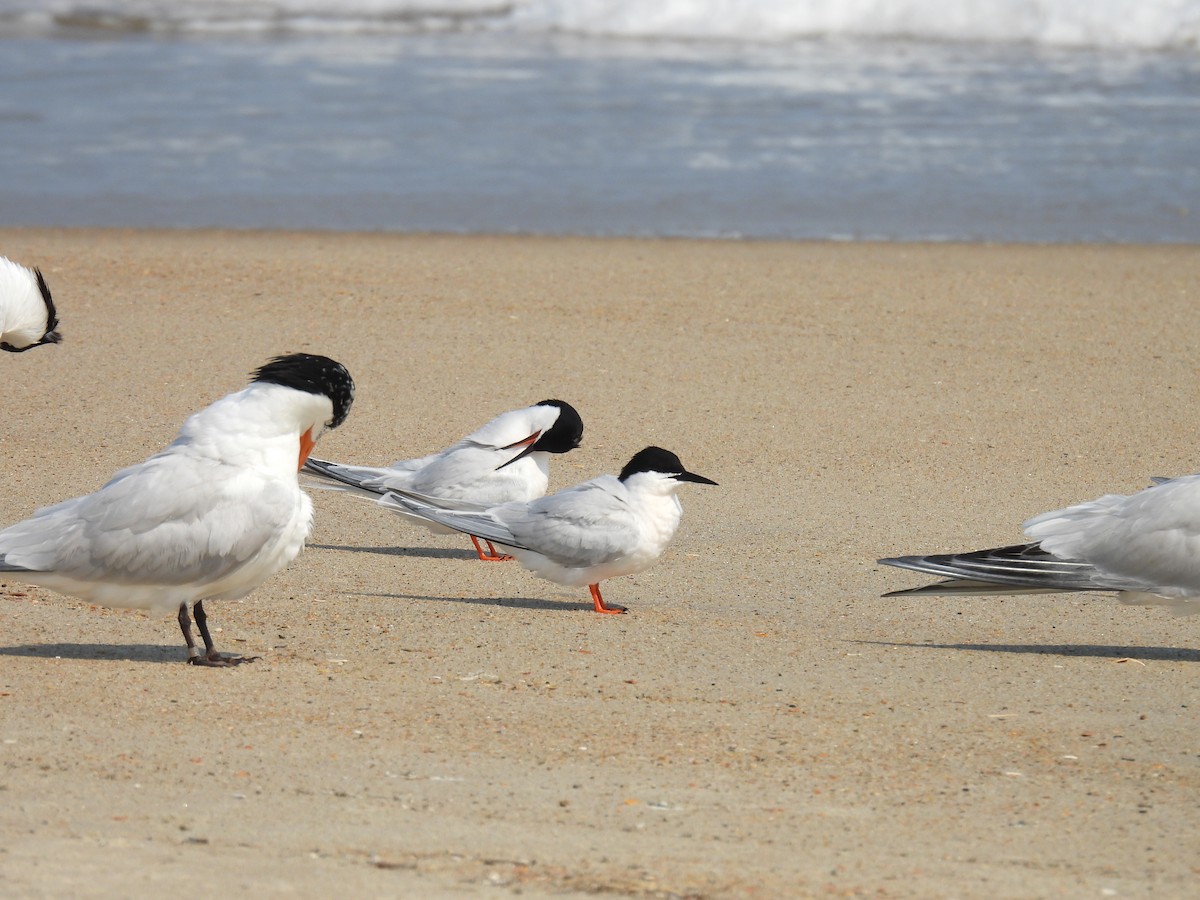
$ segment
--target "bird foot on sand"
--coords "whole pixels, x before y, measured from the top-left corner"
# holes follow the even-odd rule
[[[215,652],[207,655],[198,654],[190,656],[187,661],[190,665],[208,667],[231,667],[261,659],[258,655],[248,657],[236,654],[230,654]]]
[[[478,557],[481,561],[491,561],[498,562],[509,561],[514,558],[510,555],[500,553],[490,541],[485,541],[487,548],[486,552],[482,547],[479,540],[474,536],[470,536],[476,550]]]
[[[627,608],[617,605],[609,605],[604,602],[601,595],[597,584],[593,584],[588,587],[594,603],[594,608],[597,613],[612,614],[622,614],[627,612]]]

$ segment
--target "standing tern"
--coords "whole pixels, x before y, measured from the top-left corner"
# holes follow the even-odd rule
[[[943,577],[947,580],[916,588],[891,592],[885,596],[913,594],[1003,594],[1102,591],[1117,592],[1119,601],[1127,604],[1168,606],[1177,614],[1200,614],[1200,473],[1171,479],[1154,479],[1151,486],[1131,495],[1106,495],[1092,501],[1037,515],[1023,524],[1023,531],[1032,542],[968,553],[887,558],[878,562]]]
[[[291,562],[302,549],[312,523],[312,502],[299,488],[298,473],[323,430],[342,424],[355,396],[353,381],[344,366],[321,355],[295,354],[276,357],[257,370],[249,387],[221,399],[186,420],[174,442],[142,463],[121,470],[97,492],[40,509],[30,518],[0,531],[0,572],[104,606],[145,609],[157,614],[176,612],[192,665],[229,666],[249,660],[215,651],[202,601],[242,598]],[[195,645],[187,607],[190,602],[206,648],[203,656]]]
[[[565,586],[588,587],[597,613],[624,613],[625,607],[605,605],[598,586],[601,580],[644,571],[661,555],[678,528],[683,509],[676,493],[683,483],[717,484],[708,478],[687,471],[675,453],[651,445],[635,454],[617,477],[605,475],[529,502],[512,502],[486,510],[443,509],[414,497],[394,492],[384,496],[382,503],[502,546],[535,575]]]
[[[0,349],[10,352],[23,352],[37,346],[61,341],[56,310],[50,291],[39,269],[29,269],[0,255]]]
[[[486,509],[513,501],[526,502],[544,495],[548,486],[550,454],[566,453],[580,445],[584,426],[578,413],[569,403],[551,398],[525,408],[504,413],[442,451],[420,458],[399,461],[388,467],[351,466],[310,458],[303,471],[329,479],[322,487],[354,493],[377,500],[392,489],[413,494],[439,507],[463,500],[475,509]],[[445,535],[455,530],[410,514],[406,509],[388,507],[410,521]],[[480,560],[497,561],[512,558],[498,553],[489,541],[486,553],[475,536],[470,536]]]

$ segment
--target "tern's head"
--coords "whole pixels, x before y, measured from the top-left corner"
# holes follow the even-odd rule
[[[323,424],[329,428],[336,428],[344,421],[348,414],[354,399],[354,383],[347,369],[339,363],[325,356],[299,353],[277,356],[253,373],[254,383],[276,384],[299,391],[327,398],[332,406],[332,417]]]
[[[0,342],[0,349],[10,352],[23,352],[37,346],[61,342],[62,338],[58,330],[59,323],[53,299],[40,269],[29,269],[0,256],[0,288],[8,295],[7,303],[12,306],[7,316],[0,308],[0,327],[4,340]]]
[[[575,408],[565,401],[552,399],[539,402],[536,406],[555,410],[555,417],[552,425],[541,432],[540,436],[532,446],[532,450],[540,450],[552,453],[565,453],[578,447],[582,440],[583,430],[582,420]]]
[[[618,478],[625,484],[642,483],[659,485],[662,490],[672,492],[683,483],[695,483],[717,485],[715,481],[686,470],[676,454],[658,447],[650,446],[636,453],[622,470]]]
[[[529,435],[521,440],[508,445],[504,449],[522,448],[518,454],[498,467],[500,469],[512,464],[534,452],[565,453],[578,447],[582,439],[583,431],[582,420],[575,408],[565,401],[552,399],[539,402],[530,408],[543,423]]]

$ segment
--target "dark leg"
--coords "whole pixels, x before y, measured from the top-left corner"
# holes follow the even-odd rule
[[[259,657],[245,657],[240,655],[219,653],[216,649],[207,625],[207,616],[201,601],[196,601],[193,605],[194,616],[207,652],[201,656],[192,639],[190,628],[186,623],[187,619],[186,603],[180,607],[180,623],[189,647],[189,664],[213,667],[228,667],[259,659]]]
[[[178,620],[185,641],[188,649],[188,663],[194,663],[200,657],[200,653],[195,643],[191,627],[191,621],[186,602],[180,605],[178,616]]]

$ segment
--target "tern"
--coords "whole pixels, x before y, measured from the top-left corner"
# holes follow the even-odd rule
[[[254,372],[249,386],[221,399],[186,420],[174,442],[145,461],[122,470],[96,492],[42,508],[30,518],[0,531],[0,572],[104,606],[144,609],[160,615],[176,611],[191,665],[232,666],[249,659],[215,651],[202,602],[242,598],[288,564],[300,553],[312,523],[312,502],[299,488],[298,473],[323,430],[342,424],[353,402],[354,384],[345,367],[329,358],[304,353],[276,357]],[[187,611],[190,602],[205,646],[203,655],[196,647]]]
[[[578,412],[569,403],[551,398],[522,409],[506,412],[440,452],[419,458],[399,461],[388,467],[351,466],[310,458],[303,471],[330,480],[315,486],[361,494],[377,501],[393,489],[428,500],[434,506],[450,505],[463,500],[473,509],[485,509],[514,501],[529,501],[544,495],[548,487],[550,454],[567,453],[580,445],[584,427]],[[453,529],[410,514],[407,510],[391,507],[392,511],[437,533],[453,533]],[[486,552],[476,537],[470,536],[481,561],[509,560],[489,543]]]
[[[625,607],[605,605],[598,586],[601,580],[643,571],[657,560],[677,531],[683,509],[675,492],[685,483],[717,485],[715,481],[688,471],[674,453],[652,445],[636,453],[617,476],[604,475],[529,502],[512,502],[486,510],[444,509],[407,494],[392,492],[383,497],[384,504],[502,546],[535,575],[561,585],[579,587],[588,586],[597,613],[624,613]]]
[[[883,595],[933,594],[948,595],[1046,593],[1085,591],[1116,592],[1119,600],[1125,604],[1166,606],[1178,614],[1200,614],[1200,473],[1171,479],[1154,478],[1151,486],[1130,495],[1114,494],[1032,517],[1022,527],[1030,542],[967,553],[885,558],[880,563],[943,577],[944,581]]]
[[[21,352],[46,344],[60,342],[59,322],[51,293],[40,270],[27,268],[0,255],[0,349],[10,352]]]

